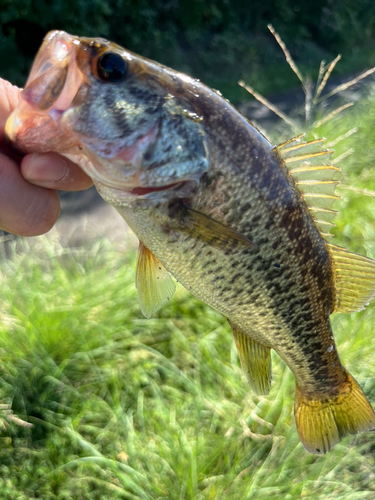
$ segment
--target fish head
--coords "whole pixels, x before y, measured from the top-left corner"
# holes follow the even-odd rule
[[[94,181],[99,191],[108,200],[127,200],[133,197],[152,198],[183,196],[197,185],[200,177],[209,167],[209,155],[206,136],[201,118],[196,112],[190,89],[192,79],[132,53],[105,39],[76,37],[61,31],[53,31],[47,35],[36,57],[18,105],[7,121],[5,133],[14,149],[24,153],[53,151],[61,154],[77,163]]]

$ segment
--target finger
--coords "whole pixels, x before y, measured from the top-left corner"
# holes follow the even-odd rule
[[[12,85],[7,81],[0,78],[0,141],[2,141],[4,132],[5,123],[9,115],[14,109],[19,101],[19,97],[20,89]]]
[[[22,177],[17,163],[4,155],[0,155],[0,228],[11,233],[22,236],[33,236],[45,233],[53,226],[57,219],[60,211],[60,205],[57,193],[55,191],[31,185],[26,181]]]
[[[54,153],[39,154],[35,153],[24,157],[21,164],[21,171],[24,178],[31,183],[37,185],[52,189],[56,189],[68,191],[77,191],[87,189],[93,185],[92,179],[86,175],[80,167],[66,158]]]

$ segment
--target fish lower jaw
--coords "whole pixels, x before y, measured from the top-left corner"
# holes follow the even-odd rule
[[[134,198],[148,198],[154,195],[160,195],[162,192],[171,191],[186,183],[182,180],[174,181],[170,181],[164,185],[157,184],[153,186],[145,185],[141,185],[139,178],[140,174],[138,168],[130,168],[126,176],[120,177],[116,171],[117,169],[110,165],[105,163],[99,166],[96,162],[91,160],[88,156],[81,151],[78,151],[73,154],[65,153],[64,156],[80,166],[90,178],[91,177],[100,193],[106,200],[115,196],[127,200]]]
[[[130,189],[127,189],[120,186],[114,187],[97,180],[93,179],[98,192],[105,201],[114,206],[129,206],[139,202],[145,202],[147,206],[154,205],[158,205],[161,203],[168,203],[174,200],[188,197],[197,187],[197,182],[193,181],[180,181],[176,183],[163,186],[153,187],[134,187]]]
[[[130,192],[131,195],[139,197],[144,197],[153,193],[170,190],[177,187],[181,185],[181,181],[176,183],[170,184],[165,186],[151,187],[141,187],[141,186],[133,188]]]
[[[104,199],[110,203],[114,202],[109,200],[125,201],[129,201],[137,199],[144,199],[159,198],[169,194],[173,197],[175,196],[175,192],[180,188],[183,182],[179,182],[165,186],[149,187],[134,186],[130,187],[125,187],[115,183],[109,183],[93,179],[96,187],[99,193]]]

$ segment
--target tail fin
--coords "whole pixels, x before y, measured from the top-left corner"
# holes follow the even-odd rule
[[[345,436],[349,434],[354,434],[375,428],[375,413],[359,385],[351,375],[347,372],[347,381],[340,386],[339,392],[333,395],[311,397],[304,394],[296,384],[296,395],[294,411],[298,433],[301,441],[306,449],[312,454],[323,454],[327,452]]]

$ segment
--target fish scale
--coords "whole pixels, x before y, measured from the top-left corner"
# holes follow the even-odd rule
[[[119,212],[140,240],[135,280],[142,312],[149,318],[171,299],[175,285],[169,273],[200,299],[223,314],[229,321],[246,380],[257,394],[269,394],[271,379],[271,348],[281,356],[293,373],[296,382],[295,415],[298,434],[305,448],[312,453],[325,453],[346,435],[375,428],[375,413],[359,385],[341,364],[332,334],[330,314],[334,312],[354,312],[363,308],[375,294],[375,261],[326,242],[333,220],[337,168],[330,164],[330,151],[324,151],[322,138],[306,143],[301,135],[275,147],[221,95],[194,79],[136,55],[106,40],[74,37],[63,32],[50,32],[44,41],[18,106],[6,124],[6,132],[14,147],[24,152],[55,151],[76,162],[92,177],[100,195]]]
[[[287,290],[301,281],[301,275],[291,275],[288,280],[278,280],[274,272],[269,273],[269,269],[274,269],[274,253],[273,244],[277,243],[280,252],[280,237],[275,225],[266,238],[267,242],[254,249],[236,255],[236,259],[242,266],[246,265],[250,270],[245,269],[241,280],[234,285],[228,284],[235,274],[230,265],[232,255],[226,255],[216,250],[215,260],[208,245],[198,253],[193,239],[169,240],[165,243],[163,233],[157,242],[150,240],[148,234],[152,233],[154,238],[157,229],[150,231],[143,235],[139,233],[139,228],[145,215],[142,210],[139,214],[140,219],[133,222],[139,236],[152,251],[157,254],[160,247],[169,247],[170,253],[164,252],[160,259],[168,270],[174,275],[178,275],[181,283],[199,298],[224,314],[242,331],[246,332],[250,329],[252,337],[265,345],[272,346],[281,338],[285,338],[285,330],[294,332],[295,337],[305,339],[306,345],[304,349],[292,341],[281,342],[276,350],[290,366],[292,361],[297,364],[302,354],[305,374],[296,376],[307,378],[310,385],[311,378],[320,380],[322,368],[313,360],[325,353],[332,343],[330,328],[326,328],[327,332],[325,345],[313,349],[307,344],[314,331],[309,323],[308,329],[304,328],[304,322],[300,320],[297,325],[293,325],[293,329],[287,326],[278,331],[276,326],[287,321],[281,316],[284,310],[289,311],[289,318],[294,305],[295,315],[302,316],[298,300],[293,304],[288,294],[286,300],[278,300],[276,308],[274,298],[280,298],[280,292],[277,287]],[[251,198],[251,191],[247,185],[246,190],[248,197],[255,202],[253,210],[247,210],[237,222],[239,230],[257,245],[258,241],[264,236],[264,227],[269,219],[269,214],[263,204],[256,203],[261,197],[257,195]],[[304,278],[309,282],[309,300],[306,304],[304,314],[310,313],[313,306],[311,295],[315,282],[312,263],[309,259],[305,270],[313,274]],[[328,253],[324,244],[311,220],[311,231],[320,245],[329,265]],[[304,213],[296,215],[296,225],[303,233],[306,224],[300,224],[300,217],[311,218],[306,208]],[[229,213],[233,210],[233,205],[245,199],[242,193],[237,196],[229,196],[230,203]],[[293,250],[292,244],[283,253],[283,260],[288,261]],[[202,193],[201,198],[204,202],[206,213],[210,214],[210,208],[207,202],[207,193]],[[318,375],[314,377],[314,370],[306,370],[306,362],[311,361],[314,368],[318,369]],[[126,213],[124,207],[120,212],[128,222],[135,215]],[[336,351],[332,351],[329,357],[340,367]],[[259,306],[252,298],[263,296],[260,312]],[[219,208],[216,202],[218,197],[213,193],[215,214]],[[279,216],[281,232],[287,233],[282,225],[283,218]],[[231,185],[230,179],[225,179],[221,171],[221,177],[227,185]],[[238,309],[238,302],[246,300],[247,304]],[[337,382],[337,369],[331,378]],[[206,290],[200,290],[202,282],[206,284]],[[272,205],[278,206],[277,200],[272,200]],[[298,295],[300,299],[304,294],[300,289]],[[327,374],[324,381],[324,392],[326,388]],[[207,276],[213,274],[208,283]],[[193,206],[197,209],[203,208],[198,205]],[[327,315],[325,311],[324,318],[327,323]],[[237,208],[241,214],[241,204]],[[316,294],[320,297],[318,286]],[[212,187],[215,183],[207,182]],[[189,270],[186,274],[181,269]],[[206,251],[210,254],[205,258]],[[282,213],[282,207],[277,211]],[[265,304],[270,304],[266,310]],[[314,328],[319,329],[319,323]]]

